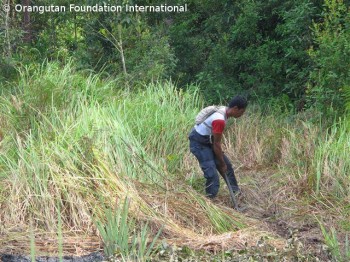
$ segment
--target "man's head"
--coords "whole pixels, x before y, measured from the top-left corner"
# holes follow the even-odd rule
[[[245,111],[246,108],[248,104],[246,99],[244,97],[237,95],[231,100],[228,106],[227,115],[228,117],[232,117],[237,118],[241,117]]]

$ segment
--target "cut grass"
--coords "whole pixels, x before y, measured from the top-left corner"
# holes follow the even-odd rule
[[[0,183],[1,201],[0,219],[5,226],[25,224],[28,217],[33,217],[33,227],[50,232],[65,232],[70,230],[93,233],[95,229],[92,216],[102,218],[106,208],[127,195],[131,198],[130,215],[138,224],[151,219],[151,228],[160,228],[164,226],[164,234],[177,239],[193,240],[202,235],[197,229],[201,228],[209,235],[238,229],[245,226],[245,222],[210,203],[197,204],[203,197],[177,179],[176,173],[180,170],[184,155],[187,150],[187,135],[199,104],[198,94],[179,91],[170,83],[159,83],[148,86],[138,92],[132,93],[112,90],[110,81],[100,90],[100,81],[98,76],[84,78],[68,63],[62,70],[58,70],[57,64],[48,64],[38,69],[22,70],[20,84],[14,100],[9,97],[4,97],[0,108],[6,128],[5,136],[0,151],[1,179]],[[185,198],[192,198],[187,210],[178,209],[181,199],[173,199],[168,197],[182,191]],[[157,207],[152,201],[147,202],[142,193],[149,187],[146,194],[165,197],[158,200],[160,205],[168,207],[166,211]],[[198,224],[183,224],[181,211],[187,212],[188,221],[195,218]],[[39,87],[45,86],[45,94],[35,97]],[[61,215],[57,224],[57,214]]]
[[[2,140],[0,150],[0,219],[5,227],[26,224],[29,216],[33,218],[33,227],[50,232],[65,232],[72,230],[93,234],[96,229],[91,216],[102,219],[105,215],[105,207],[112,206],[127,195],[131,198],[130,215],[139,225],[148,220],[155,236],[160,227],[165,227],[162,234],[176,243],[184,243],[193,248],[226,246],[219,241],[240,245],[241,241],[230,233],[248,232],[251,226],[260,222],[248,220],[242,215],[213,204],[189,186],[186,177],[195,177],[201,174],[196,161],[189,155],[187,134],[192,127],[194,117],[202,105],[197,91],[189,92],[180,91],[170,82],[152,84],[139,91],[131,92],[116,89],[114,80],[104,82],[99,75],[87,75],[75,71],[71,62],[62,68],[56,63],[47,63],[38,68],[27,68],[20,70],[21,77],[12,96],[3,96],[0,103]],[[226,154],[241,168],[271,167],[279,169],[277,197],[295,199],[306,193],[316,193],[335,196],[346,201],[349,190],[347,151],[349,145],[348,132],[342,123],[334,125],[326,136],[321,127],[302,120],[287,121],[281,116],[261,113],[258,108],[251,108],[243,118],[233,122],[225,136]],[[253,182],[256,191],[263,185]],[[59,213],[61,223],[55,223]],[[263,202],[255,193],[258,203]],[[278,176],[266,181],[274,182]],[[36,97],[42,88],[44,92]],[[261,236],[257,229],[256,236]]]

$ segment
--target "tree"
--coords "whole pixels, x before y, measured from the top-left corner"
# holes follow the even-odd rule
[[[317,107],[324,113],[335,111],[341,113],[345,111],[344,90],[350,86],[350,32],[350,10],[346,5],[343,0],[326,0],[322,14],[322,20],[313,24],[314,45],[308,50],[314,64],[314,68],[310,74],[310,79],[307,91],[310,105]]]
[[[23,28],[24,34],[23,41],[29,43],[27,42],[31,42],[32,38],[31,25],[30,14],[27,7],[30,6],[30,0],[22,0],[22,6],[24,7],[23,18]]]
[[[208,103],[217,103],[221,100],[227,100],[234,94],[239,92],[257,98],[286,97],[290,102],[299,103],[303,99],[310,69],[310,59],[307,53],[312,38],[310,27],[312,20],[317,14],[317,8],[311,0],[284,1],[275,0],[263,1],[254,1],[248,0],[231,2],[225,1],[201,1],[193,0],[188,2],[191,12],[183,14],[177,16],[171,30],[171,41],[175,48],[176,56],[180,59],[176,71],[180,73],[180,83],[184,85],[190,82],[200,82]]]

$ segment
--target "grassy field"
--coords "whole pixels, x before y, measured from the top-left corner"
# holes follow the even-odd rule
[[[204,197],[203,190],[204,183],[198,164],[189,153],[187,135],[193,124],[193,120],[203,103],[196,87],[192,87],[186,92],[178,89],[170,82],[151,84],[140,90],[124,90],[115,79],[104,79],[99,75],[76,71],[71,63],[61,66],[55,63],[45,63],[37,67],[21,67],[18,81],[1,85],[0,120],[1,135],[0,150],[0,243],[4,252],[20,251],[34,254],[47,253],[61,254],[86,252],[104,247],[106,255],[117,254],[125,259],[144,260],[151,256],[159,256],[160,250],[177,246],[202,251],[209,251],[221,258],[238,255],[249,257],[278,259],[282,257],[304,259],[317,257],[345,261],[350,258],[347,234],[350,228],[350,188],[348,155],[350,146],[349,123],[345,120],[337,120],[329,129],[325,127],[316,112],[306,112],[291,116],[269,108],[250,106],[246,115],[240,119],[231,121],[224,138],[225,151],[233,162],[243,191],[241,202],[249,208],[243,213],[235,212],[230,206],[228,192],[223,183],[217,201],[212,202]],[[324,243],[328,248],[319,250]]]

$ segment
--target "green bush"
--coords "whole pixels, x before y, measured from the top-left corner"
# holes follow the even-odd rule
[[[315,22],[313,26],[314,46],[309,51],[310,56],[314,64],[314,69],[311,73],[307,92],[308,94],[309,103],[327,115],[334,115],[335,112],[343,113],[345,109],[344,90],[350,83],[350,47],[349,43],[350,35],[350,10],[342,0],[326,0],[322,16],[322,22]]]

